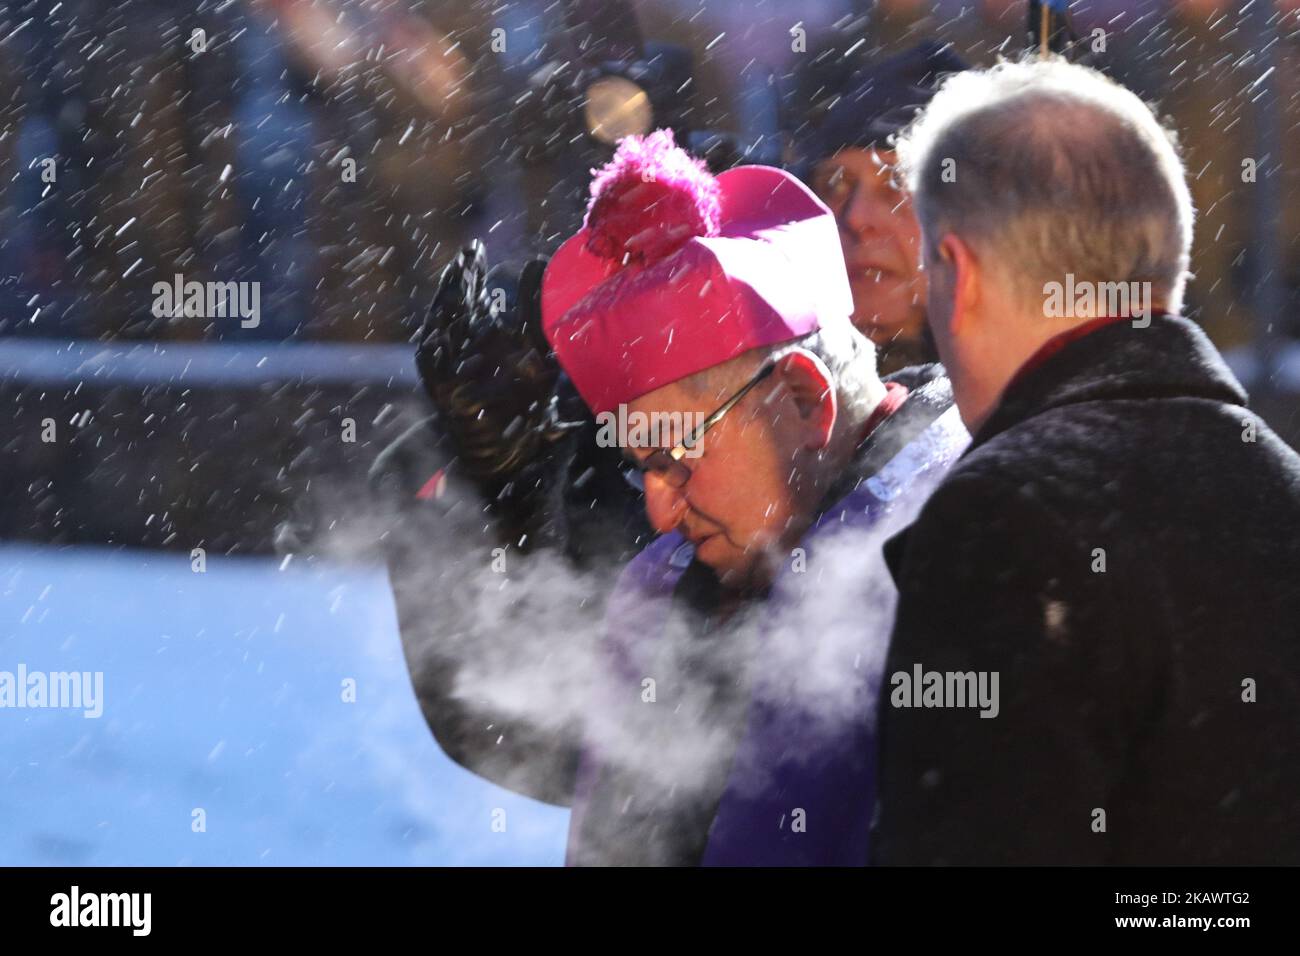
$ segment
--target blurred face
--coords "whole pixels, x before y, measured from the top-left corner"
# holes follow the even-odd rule
[[[820,162],[814,172],[812,187],[836,216],[854,303],[853,324],[878,345],[886,345],[897,338],[919,339],[925,317],[925,287],[919,275],[919,227],[907,196],[894,185],[889,171],[896,158],[892,150],[845,149]]]
[[[779,375],[774,375],[754,388],[717,424],[702,437],[700,457],[683,459],[692,474],[684,486],[676,489],[653,472],[645,474],[645,504],[648,520],[659,534],[677,530],[696,546],[696,558],[716,571],[725,586],[736,588],[767,583],[775,566],[806,527],[806,519],[816,505],[816,498],[791,476],[801,466],[809,436],[806,421],[790,392],[779,385]],[[711,413],[745,382],[742,377],[731,389],[718,394],[699,394],[677,382],[628,403],[628,413],[688,412],[690,422]],[[644,460],[653,449],[623,449],[627,456]]]

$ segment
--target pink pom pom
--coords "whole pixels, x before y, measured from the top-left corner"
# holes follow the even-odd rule
[[[591,186],[591,199],[584,224],[588,231],[587,250],[602,257],[648,264],[673,253],[693,237],[718,235],[721,205],[719,184],[702,161],[695,159],[675,144],[671,129],[662,129],[643,137],[629,136],[621,140],[612,160],[597,172]]]

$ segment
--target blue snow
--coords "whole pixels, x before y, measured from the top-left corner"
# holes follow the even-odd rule
[[[0,708],[0,865],[557,865],[562,863],[569,811],[513,794],[457,766],[439,749],[420,714],[403,659],[391,595],[383,568],[339,565],[306,567],[273,559],[206,555],[206,572],[194,573],[188,555],[100,548],[62,548],[0,544],[0,670],[103,672],[103,715],[94,720],[80,710]],[[345,702],[345,680],[355,680],[355,702]]]

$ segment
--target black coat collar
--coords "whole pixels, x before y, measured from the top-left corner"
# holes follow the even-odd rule
[[[1155,314],[1144,329],[1125,322],[1105,326],[1071,343],[1012,382],[991,415],[977,431],[966,454],[1015,425],[1047,409],[1090,401],[1194,397],[1245,406],[1247,395],[1202,330],[1185,318]]]
[[[1245,406],[1247,395],[1200,327],[1182,317],[1155,314],[1147,328],[1137,328],[1126,322],[1108,325],[1070,343],[1037,366],[1020,375],[1005,391],[997,408],[977,431],[963,457],[1003,432],[1051,408],[1092,401],[1157,399],[1176,397],[1193,397]],[[884,542],[884,556],[892,575],[898,583],[910,526]]]

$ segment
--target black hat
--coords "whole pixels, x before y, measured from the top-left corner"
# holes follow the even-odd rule
[[[890,57],[861,72],[853,89],[841,97],[829,108],[809,140],[803,153],[809,166],[843,148],[884,146],[889,137],[901,131],[931,99],[942,79],[949,74],[969,69],[970,65],[951,50],[951,45],[927,39],[910,49]]]

